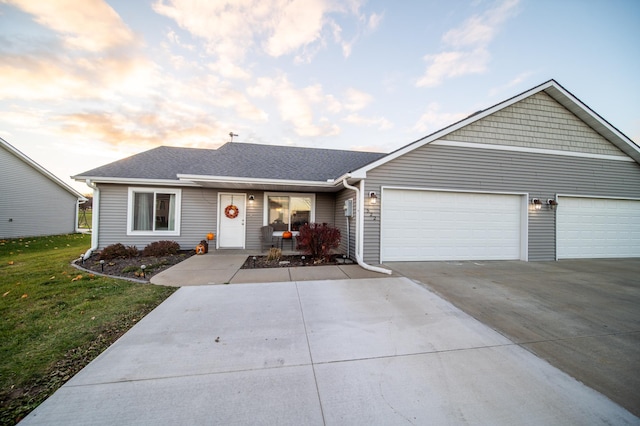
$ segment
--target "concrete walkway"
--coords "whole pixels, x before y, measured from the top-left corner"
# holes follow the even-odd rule
[[[555,368],[410,279],[396,278],[290,282],[182,287],[22,421],[24,425],[125,424],[149,425],[204,424],[324,425],[460,424],[525,425],[639,424],[640,420],[607,398]]]
[[[218,284],[262,283],[271,282],[322,280],[373,278],[384,278],[390,276],[385,274],[366,270],[356,264],[317,266],[270,268],[240,269],[250,255],[246,254],[216,254],[210,253],[205,255],[193,256],[178,264],[152,277],[150,282],[157,285],[174,286],[192,286]]]

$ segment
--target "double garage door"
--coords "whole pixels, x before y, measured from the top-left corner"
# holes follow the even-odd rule
[[[560,196],[556,219],[557,237],[557,259],[580,258],[607,258],[640,257],[640,201],[630,200],[574,197]]]
[[[519,195],[452,192],[419,190],[384,189],[381,216],[381,261],[478,260],[517,260],[523,257],[523,228],[526,217],[526,197]]]

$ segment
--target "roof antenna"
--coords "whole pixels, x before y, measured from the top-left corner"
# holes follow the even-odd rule
[[[229,133],[230,138],[230,142],[233,142],[233,138],[238,136],[239,135],[232,132]]]

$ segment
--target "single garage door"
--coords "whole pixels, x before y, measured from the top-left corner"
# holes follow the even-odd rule
[[[557,255],[558,259],[577,258],[605,258],[628,257],[640,257],[640,201],[594,198],[570,197],[558,197],[557,222]]]
[[[479,260],[514,260],[521,259],[521,247],[523,215],[523,196],[498,194],[468,193],[394,189],[383,189],[381,220],[381,261]]]

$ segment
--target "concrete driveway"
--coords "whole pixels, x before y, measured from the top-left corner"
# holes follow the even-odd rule
[[[414,262],[386,264],[395,271],[422,283],[464,311],[524,348],[538,355],[587,385],[604,394],[640,417],[640,259],[616,259],[612,260],[567,260],[555,262]]]
[[[308,425],[479,424],[505,425],[522,424],[638,424],[640,420],[628,411],[468,315],[424,287],[404,277],[372,279],[313,281],[182,287],[22,421],[25,425],[124,424],[221,424]]]

